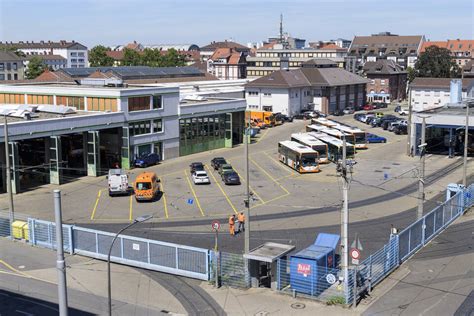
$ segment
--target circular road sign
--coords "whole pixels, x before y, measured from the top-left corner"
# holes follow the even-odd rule
[[[330,284],[332,285],[333,284],[336,282],[336,277],[332,274],[327,274],[326,277],[326,281]]]
[[[360,252],[357,248],[353,248],[350,250],[350,254],[353,259],[359,259],[360,257]]]
[[[211,224],[213,230],[217,230],[216,231],[220,229],[220,223],[216,220],[214,220]]]

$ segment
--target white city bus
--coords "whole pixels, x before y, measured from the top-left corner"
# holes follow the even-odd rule
[[[296,142],[292,141],[281,141],[278,145],[279,160],[286,165],[299,172],[300,173],[314,173],[320,171],[318,160],[318,152],[308,147]]]
[[[332,127],[338,124],[337,122],[330,120],[326,118],[314,118],[311,120],[313,124],[316,124],[328,127]]]
[[[368,147],[368,143],[367,139],[366,132],[358,128],[349,126],[343,125],[338,124],[332,128],[353,136],[355,148],[358,149],[367,149]]]
[[[355,136],[337,129],[333,128],[326,127],[321,125],[314,124],[312,125],[308,125],[306,128],[307,132],[321,132],[333,137],[337,138],[341,140],[345,137],[347,141],[353,144],[355,143]]]
[[[291,135],[291,141],[294,141],[306,146],[307,146],[318,152],[318,161],[320,164],[324,164],[329,163],[328,154],[328,145],[323,142],[307,133],[294,133],[292,134]]]
[[[328,145],[328,157],[330,161],[336,162],[343,158],[343,141],[339,139],[321,132],[309,132],[309,134],[320,140]],[[354,158],[355,152],[355,146],[351,143],[346,141],[346,158]]]

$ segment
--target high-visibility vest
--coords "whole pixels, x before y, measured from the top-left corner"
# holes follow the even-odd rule
[[[235,220],[233,216],[230,216],[229,219],[229,225],[234,225],[235,224]]]
[[[241,222],[245,222],[245,216],[246,215],[242,214],[239,213],[238,217],[238,221]]]

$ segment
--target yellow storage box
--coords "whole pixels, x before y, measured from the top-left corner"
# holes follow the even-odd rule
[[[12,229],[13,237],[17,239],[23,239],[28,240],[29,238],[29,233],[28,226],[27,222],[18,220],[15,220],[12,225]]]

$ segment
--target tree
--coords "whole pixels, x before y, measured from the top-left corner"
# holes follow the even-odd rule
[[[410,67],[407,67],[407,79],[408,83],[410,83],[414,80],[416,76],[416,72],[414,68]]]
[[[125,48],[124,51],[124,56],[122,61],[122,65],[125,66],[138,66],[143,65],[141,56],[140,55],[137,51],[127,48]]]
[[[31,58],[28,64],[28,66],[26,71],[26,75],[27,79],[34,79],[37,77],[47,69],[47,66],[43,64],[42,60],[39,57],[35,56],[36,57]]]
[[[435,46],[430,46],[422,53],[420,55],[415,65],[415,72],[417,77],[424,77],[447,78],[453,78],[460,77],[461,70],[452,58],[448,49]]]
[[[161,67],[162,66],[164,62],[164,58],[162,57],[161,52],[157,49],[155,49],[145,48],[141,56],[141,64],[145,66],[157,67]]]
[[[167,53],[164,57],[164,66],[168,67],[185,66],[185,63],[184,56],[178,53],[175,49],[172,48],[167,51]]]
[[[99,45],[92,48],[89,54],[89,58],[90,66],[92,67],[109,66],[113,66],[114,62],[114,59],[106,54],[106,53],[109,49],[104,46],[100,45]]]

